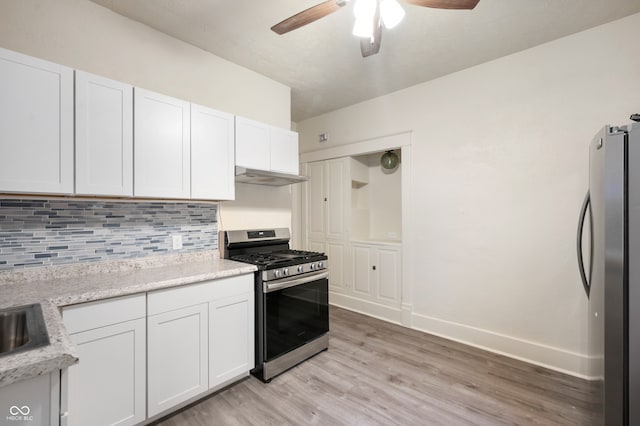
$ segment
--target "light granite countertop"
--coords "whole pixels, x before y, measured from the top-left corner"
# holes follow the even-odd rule
[[[0,387],[65,368],[78,362],[78,356],[63,323],[59,308],[70,305],[178,286],[231,276],[252,273],[257,270],[256,266],[218,258],[216,252],[205,255],[184,256],[114,262],[103,262],[96,264],[54,268],[44,268],[40,271],[18,271],[10,275],[5,273],[0,276],[0,309],[36,303],[41,304],[50,342],[47,346],[0,357]]]

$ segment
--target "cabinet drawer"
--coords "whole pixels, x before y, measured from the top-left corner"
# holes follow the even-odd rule
[[[252,272],[251,274],[247,274],[219,279],[211,282],[212,286],[211,288],[212,292],[208,296],[208,300],[217,300],[237,296],[248,292],[253,293],[254,291],[254,275]]]
[[[253,291],[254,274],[245,274],[240,276],[227,277],[179,287],[154,291],[148,293],[147,307],[148,311],[148,315],[154,315],[172,310],[195,305],[206,301],[233,296]]]
[[[69,334],[80,332],[126,321],[146,317],[146,295],[145,293],[117,298],[80,304],[62,308],[62,314],[63,320]]]

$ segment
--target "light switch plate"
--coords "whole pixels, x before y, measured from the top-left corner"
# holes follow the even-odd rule
[[[182,249],[183,246],[182,241],[182,236],[180,235],[173,235],[172,238],[172,246],[173,250],[178,250]]]

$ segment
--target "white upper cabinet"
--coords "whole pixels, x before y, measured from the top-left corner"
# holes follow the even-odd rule
[[[74,71],[70,68],[0,48],[0,193],[78,194],[83,195],[177,199],[233,200],[235,196],[236,123],[233,115],[215,110],[81,71],[75,71],[75,109],[74,104]],[[271,126],[239,118],[239,139],[250,143],[239,143],[240,166],[269,170],[272,162],[272,153],[278,153],[273,163],[278,170],[293,173],[292,157],[297,168],[297,134],[285,131],[274,132]]]
[[[287,130],[272,127],[270,132],[271,138],[271,150],[270,154],[271,164],[271,170],[284,173],[299,175],[298,137],[298,133]]]
[[[191,108],[191,197],[197,199],[233,200],[235,196],[234,169],[234,116],[229,114],[198,105],[192,103]]]
[[[236,156],[235,165],[247,168],[265,170],[270,170],[270,126],[259,122],[240,117],[236,117]]]
[[[134,195],[141,197],[174,198],[190,198],[190,103],[185,101],[135,87],[134,95],[135,100],[134,153]]]
[[[76,71],[75,79],[76,113],[76,193],[86,195],[133,196],[133,86],[80,71]]]
[[[251,169],[264,170],[297,175],[299,171],[298,142],[298,133],[270,126],[266,124],[240,117],[236,117],[236,165]]]
[[[73,145],[73,69],[0,48],[0,192],[31,192],[73,194],[74,190]]]

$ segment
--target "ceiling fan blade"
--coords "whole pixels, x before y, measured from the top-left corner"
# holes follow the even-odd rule
[[[324,2],[311,7],[290,17],[271,27],[271,30],[279,34],[283,34],[291,31],[313,22],[326,16],[336,11],[346,4],[346,0],[328,0]]]
[[[478,4],[479,0],[401,0],[402,2],[416,5],[426,7],[444,9],[473,9]]]

